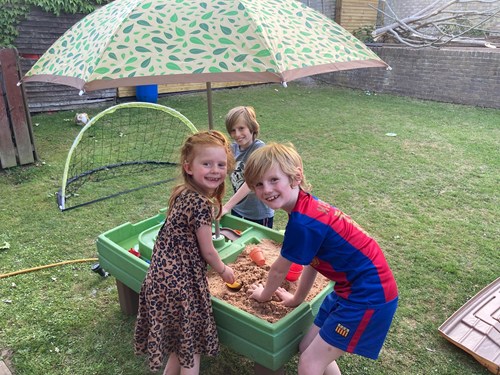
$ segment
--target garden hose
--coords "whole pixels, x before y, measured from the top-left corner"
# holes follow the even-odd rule
[[[87,258],[85,259],[81,259],[65,261],[57,263],[41,266],[36,267],[13,272],[4,274],[0,274],[0,279],[1,279],[16,275],[26,273],[43,269],[67,264],[85,262],[96,261],[99,259],[97,258]]]

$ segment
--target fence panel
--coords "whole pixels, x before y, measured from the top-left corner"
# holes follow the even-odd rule
[[[0,104],[0,164],[1,168],[7,168],[12,167],[17,165],[15,147],[14,143],[12,139],[12,134],[10,128],[10,124],[4,99],[5,98],[4,91],[2,85],[0,85],[0,93],[1,97]]]
[[[31,121],[25,100],[25,96],[22,87],[16,85],[21,78],[19,68],[17,51],[14,49],[2,49],[0,52],[0,66],[2,74],[2,102],[0,110],[0,130],[1,134],[0,153],[2,156],[1,168],[8,168],[18,164],[23,165],[33,163],[36,159],[36,153],[32,134]],[[16,163],[12,163],[12,143],[14,146],[14,152]]]

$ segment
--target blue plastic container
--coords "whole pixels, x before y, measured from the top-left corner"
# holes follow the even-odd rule
[[[137,100],[142,102],[157,103],[158,97],[158,85],[143,85],[141,86],[137,86],[136,89],[136,96]]]

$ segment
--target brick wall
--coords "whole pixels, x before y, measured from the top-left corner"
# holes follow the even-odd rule
[[[324,74],[317,77],[322,80],[341,86],[430,100],[494,108],[500,108],[500,49],[470,48],[415,49],[399,46],[372,46],[371,49],[393,68],[389,71],[377,68],[359,69]]]

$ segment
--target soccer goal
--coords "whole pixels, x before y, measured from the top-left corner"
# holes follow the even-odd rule
[[[158,104],[138,102],[131,102],[113,106],[99,113],[84,126],[74,141],[69,151],[64,169],[61,189],[56,193],[59,209],[63,211],[90,204],[123,194],[174,180],[179,175],[178,162],[180,148],[187,136],[198,131],[194,125],[183,115],[174,109]]]

